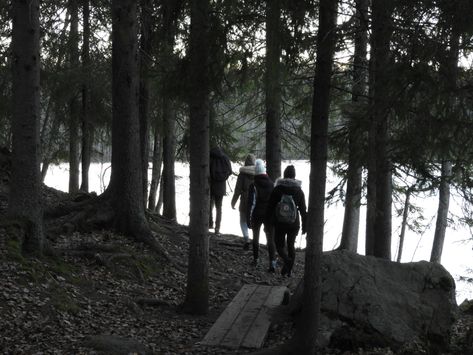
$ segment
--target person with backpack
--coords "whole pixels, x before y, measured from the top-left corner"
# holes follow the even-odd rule
[[[273,182],[266,173],[266,168],[263,160],[257,159],[255,163],[255,173],[254,182],[250,185],[248,195],[248,219],[250,222],[250,226],[253,232],[253,265],[257,266],[259,254],[259,237],[261,225],[264,224],[264,231],[266,235],[269,258],[269,265],[268,272],[275,272],[276,265],[275,254],[275,248],[273,236],[273,227],[266,215],[267,205],[274,187]]]
[[[296,173],[293,165],[288,165],[284,171],[282,179],[278,179],[272,192],[268,203],[267,212],[267,218],[272,221],[274,228],[274,238],[278,254],[283,259],[284,263],[281,273],[284,277],[286,275],[290,277],[295,258],[295,249],[294,244],[302,223],[302,234],[306,233],[306,221],[307,213],[305,200],[305,196],[301,188],[301,181],[295,179]]]
[[[215,205],[216,211],[215,229],[214,230],[217,235],[220,233],[220,229],[222,213],[222,203],[223,197],[226,193],[226,181],[232,173],[232,169],[230,160],[220,147],[215,147],[210,150],[210,160],[209,164],[210,174],[210,200],[209,223],[209,229],[213,228],[213,208]]]
[[[231,201],[231,205],[234,210],[238,199],[240,200],[239,206],[240,222],[240,226],[242,231],[243,237],[244,242],[243,247],[244,250],[249,250],[249,240],[248,221],[247,217],[248,213],[248,194],[249,186],[252,184],[255,172],[255,156],[252,154],[248,154],[245,160],[244,166],[240,167],[239,173],[235,187],[234,193]]]

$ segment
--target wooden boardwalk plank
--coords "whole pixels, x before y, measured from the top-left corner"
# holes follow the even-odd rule
[[[271,321],[272,311],[278,306],[282,304],[287,287],[283,286],[273,286],[265,302],[259,311],[257,316],[241,345],[242,347],[251,348],[258,348],[262,347],[266,338]]]
[[[210,329],[200,344],[210,346],[222,346],[232,348],[246,347],[247,348],[260,348],[265,341],[271,320],[271,314],[275,307],[282,304],[287,287],[283,286],[249,285],[244,285]]]
[[[226,347],[239,348],[249,329],[258,315],[259,310],[266,300],[270,292],[271,288],[270,286],[259,286],[248,301],[246,305],[235,320],[232,327],[228,332],[220,344]]]
[[[201,343],[203,345],[219,345],[222,340],[232,327],[235,320],[257,288],[257,285],[244,285],[230,303],[207,333]]]

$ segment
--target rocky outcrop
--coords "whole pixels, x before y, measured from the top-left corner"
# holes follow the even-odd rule
[[[322,276],[322,299],[321,342],[337,343],[337,347],[349,348],[370,345],[397,348],[406,343],[428,343],[437,347],[443,347],[447,344],[457,305],[455,299],[455,283],[450,274],[440,265],[424,261],[412,263],[397,263],[373,257],[368,257],[344,251],[324,252]],[[302,282],[293,298],[292,306],[300,311],[301,306]]]

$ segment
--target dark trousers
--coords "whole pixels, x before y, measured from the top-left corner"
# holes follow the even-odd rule
[[[210,201],[209,222],[209,228],[213,228],[213,209],[215,205],[216,211],[215,232],[219,232],[221,223],[222,211],[222,204],[223,196],[213,195],[211,193],[210,197]]]
[[[294,244],[299,231],[299,227],[286,227],[279,225],[277,225],[274,232],[276,248],[279,255],[284,261],[285,266],[287,271],[290,272],[294,264],[295,256],[295,248]],[[287,244],[286,241],[286,236],[287,238]],[[287,253],[286,250],[286,245],[287,247]]]
[[[275,254],[274,233],[274,229],[272,225],[268,223],[265,223],[261,220],[255,219],[257,220],[252,221],[253,241],[253,256],[255,260],[259,258],[259,237],[260,233],[261,225],[264,224],[264,231],[266,235],[268,252],[269,256],[269,266],[271,266],[271,262],[275,259]]]

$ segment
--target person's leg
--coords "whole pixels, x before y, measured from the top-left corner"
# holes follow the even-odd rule
[[[246,213],[244,213],[240,211],[240,225],[243,236],[244,242],[247,243],[249,242],[249,234],[248,225],[246,219]]]
[[[259,241],[260,229],[262,224],[261,221],[256,220],[251,222],[254,224],[252,225],[253,237],[253,258],[255,263],[257,262],[259,255]]]
[[[265,222],[264,226],[264,230],[266,235],[268,252],[269,260],[269,267],[268,271],[273,272],[275,271],[276,264],[275,261],[275,250],[274,233],[274,229],[272,225]]]
[[[288,256],[286,252],[285,247],[286,241],[285,243],[286,230],[283,228],[279,227],[275,227],[274,230],[274,238],[276,249],[279,255],[284,261],[285,263],[288,258]]]
[[[218,234],[219,234],[221,224],[222,212],[222,204],[223,196],[215,196],[216,217],[215,229],[215,233]]]
[[[299,228],[294,229],[288,230],[287,237],[287,245],[289,261],[288,268],[287,272],[289,277],[291,275],[291,271],[294,264],[295,258],[295,241],[299,231]]]

